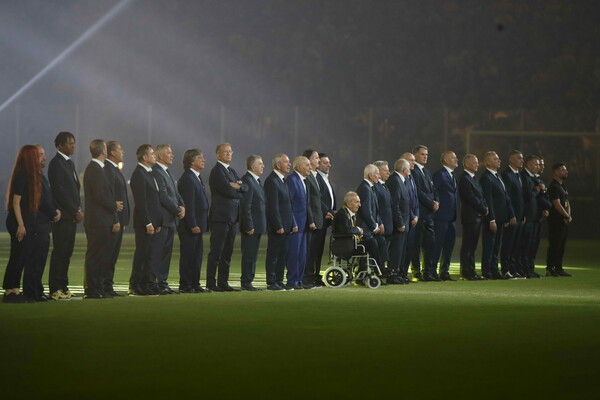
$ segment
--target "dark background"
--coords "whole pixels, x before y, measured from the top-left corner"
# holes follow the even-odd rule
[[[272,0],[230,1],[0,0],[0,104],[0,135],[5,152],[0,160],[0,186],[4,193],[17,150],[26,143],[40,143],[46,148],[48,159],[54,156],[53,139],[59,130],[73,131],[78,141],[75,162],[81,172],[89,160],[88,143],[93,139],[120,140],[126,151],[125,175],[129,177],[135,165],[135,150],[140,143],[171,143],[176,154],[175,175],[181,174],[181,156],[187,148],[200,147],[207,156],[206,177],[214,162],[214,147],[223,140],[233,143],[235,168],[242,173],[246,155],[257,152],[267,160],[280,151],[293,157],[309,146],[329,154],[333,164],[332,175],[339,197],[359,184],[365,164],[382,158],[391,162],[420,142],[429,146],[431,170],[439,168],[439,153],[452,148],[461,159],[468,150],[481,157],[486,150],[496,150],[504,160],[512,148],[544,156],[547,166],[566,160],[570,171],[569,188],[574,210],[573,236],[600,237],[600,228],[589,222],[600,220],[595,204],[600,192],[600,15],[596,1],[545,0],[541,1],[306,1]],[[124,6],[17,98],[4,103],[106,14]]]

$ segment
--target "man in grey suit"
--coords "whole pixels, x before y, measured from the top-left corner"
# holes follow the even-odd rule
[[[260,181],[260,177],[264,171],[264,163],[261,156],[256,155],[250,155],[246,160],[247,172],[240,179],[247,185],[248,190],[243,193],[240,203],[240,219],[242,259],[241,264],[241,289],[247,291],[259,291],[252,284],[255,276],[257,256],[261,238],[267,231],[267,227],[264,190]]]
[[[156,245],[151,248],[152,258],[158,265],[158,284],[161,294],[171,294],[175,293],[169,286],[167,281],[169,272],[172,253],[174,235],[177,224],[177,219],[182,219],[185,215],[185,208],[183,200],[177,189],[177,185],[168,168],[173,162],[173,153],[170,145],[166,144],[161,144],[155,147],[156,162],[152,167],[152,173],[159,187],[159,196],[163,222],[161,231],[155,234]]]

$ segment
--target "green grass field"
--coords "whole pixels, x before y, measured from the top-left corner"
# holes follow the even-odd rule
[[[571,241],[567,244],[566,265],[574,277],[505,281],[423,283],[388,286],[375,290],[358,287],[281,292],[257,292],[194,294],[28,304],[0,304],[0,343],[3,357],[0,372],[2,398],[41,399],[58,396],[70,399],[165,399],[172,398],[257,399],[368,398],[551,399],[597,399],[600,350],[600,248],[598,241]],[[126,288],[133,252],[133,235],[127,235],[115,279]],[[71,268],[72,288],[81,289],[85,239],[80,235]],[[8,254],[8,234],[0,234],[0,272],[3,276]],[[233,264],[231,284],[239,287],[239,250]],[[177,286],[178,251],[173,257],[171,283]],[[546,250],[541,248],[537,264],[542,266]],[[258,286],[264,288],[264,271],[261,267]],[[458,274],[458,264],[453,264],[452,274]],[[258,259],[264,260],[264,249]]]

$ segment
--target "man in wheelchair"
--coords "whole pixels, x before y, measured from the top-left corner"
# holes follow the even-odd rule
[[[332,253],[338,257],[346,260],[355,255],[364,255],[363,249],[376,261],[378,266],[383,266],[380,256],[379,244],[371,235],[363,235],[363,229],[357,225],[356,214],[361,205],[360,199],[357,193],[350,191],[344,196],[344,205],[336,213],[334,218],[333,231]],[[380,271],[378,268],[375,272],[380,275]],[[358,244],[363,246],[356,246]]]

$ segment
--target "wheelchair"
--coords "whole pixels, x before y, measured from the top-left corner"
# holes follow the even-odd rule
[[[375,259],[370,257],[366,250],[364,245],[359,243],[359,239],[354,235],[332,235],[330,241],[330,265],[324,273],[323,280],[326,286],[334,288],[344,287],[353,283],[364,284],[367,288],[376,289],[381,286],[381,271]]]

